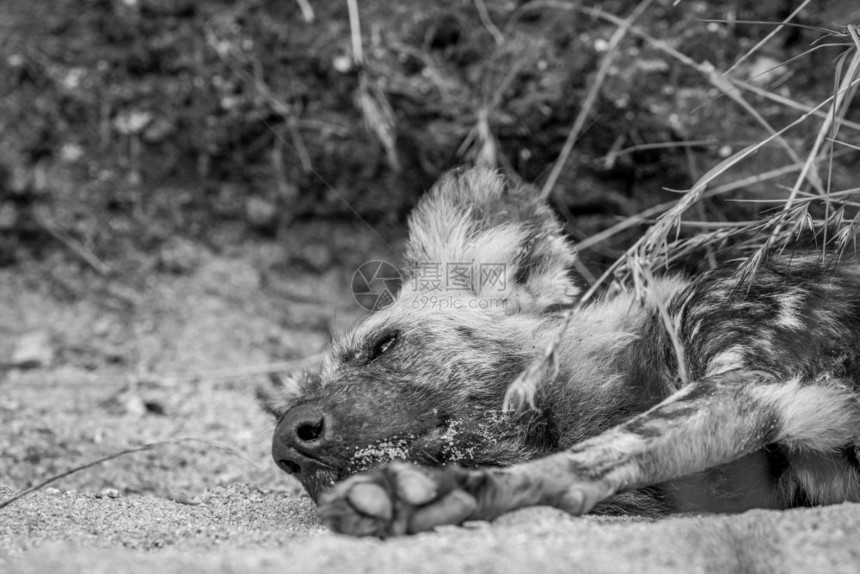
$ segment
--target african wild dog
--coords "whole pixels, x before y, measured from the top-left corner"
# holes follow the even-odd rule
[[[272,454],[281,468],[297,477],[320,506],[320,515],[335,530],[351,534],[384,536],[428,530],[436,525],[491,518],[526,505],[551,505],[572,513],[601,512],[741,511],[752,507],[779,508],[860,500],[860,264],[851,257],[827,266],[817,251],[775,255],[747,282],[732,266],[706,273],[691,281],[673,277],[656,281],[651,299],[641,304],[631,292],[605,298],[577,310],[559,349],[559,370],[550,369],[532,397],[537,407],[509,415],[500,411],[507,387],[556,333],[561,310],[575,304],[578,291],[567,273],[574,255],[553,215],[532,189],[514,185],[492,171],[466,170],[445,176],[412,213],[405,267],[415,269],[431,261],[503,264],[504,284],[478,282],[451,294],[444,307],[422,304],[421,286],[408,279],[393,305],[371,315],[331,344],[320,372],[293,378],[269,404],[278,419]],[[678,356],[669,337],[667,314],[684,352]]]

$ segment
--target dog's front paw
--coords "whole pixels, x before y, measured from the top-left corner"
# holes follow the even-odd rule
[[[394,462],[374,471],[354,476],[335,486],[321,495],[319,513],[322,520],[334,531],[355,536],[370,536],[385,537],[426,531],[443,524],[458,524],[470,518],[477,508],[476,499],[462,488],[468,477],[468,471],[456,468],[429,469],[402,462]]]

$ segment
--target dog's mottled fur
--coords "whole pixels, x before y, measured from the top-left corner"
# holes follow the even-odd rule
[[[279,420],[272,451],[279,465],[299,478],[319,505],[322,518],[335,530],[358,535],[385,536],[426,530],[440,524],[490,518],[525,505],[550,505],[572,512],[629,512],[653,515],[674,511],[741,511],[752,507],[779,508],[860,500],[860,400],[860,264],[852,257],[826,263],[819,252],[804,251],[774,255],[749,279],[730,266],[691,279],[658,279],[644,304],[627,292],[589,304],[575,314],[558,350],[558,371],[550,369],[533,396],[536,407],[514,414],[500,412],[510,383],[545,348],[560,326],[560,312],[576,303],[578,291],[568,273],[574,254],[551,211],[532,189],[514,185],[492,171],[466,170],[449,174],[428,193],[411,216],[406,268],[412,270],[394,304],[373,314],[332,343],[320,372],[296,377],[267,401]],[[440,292],[438,284],[422,281],[421,269],[453,262],[473,266],[473,285]],[[501,281],[481,281],[479,269],[485,262],[505,271]],[[669,331],[683,347],[681,359]]]

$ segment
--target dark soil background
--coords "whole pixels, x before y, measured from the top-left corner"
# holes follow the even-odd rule
[[[322,529],[307,498],[268,458],[271,423],[255,404],[254,388],[269,376],[321,351],[333,332],[360,316],[348,290],[353,272],[364,260],[397,260],[409,209],[445,169],[478,162],[540,186],[546,181],[618,26],[572,7],[585,6],[625,19],[636,3],[609,0],[587,3],[449,0],[439,2],[358,0],[363,57],[356,59],[346,0],[305,3],[297,0],[2,0],[0,11],[0,485],[3,497],[98,457],[146,443],[188,437],[220,443],[182,442],[122,457],[63,479],[44,491],[0,511],[0,552],[33,556],[32,549],[56,542],[153,550],[186,538],[278,546],[282,534],[245,536],[262,506],[261,529],[283,521],[283,531],[317,536]],[[701,71],[630,33],[626,35],[550,198],[574,241],[582,241],[651,207],[674,199],[720,161],[769,134],[748,110],[719,91]],[[777,130],[832,95],[847,24],[860,22],[860,8],[851,0],[812,3],[731,74],[792,105],[744,91],[744,99]],[[654,0],[635,25],[696,64],[726,70],[796,8],[800,2]],[[689,235],[719,224],[756,220],[774,204],[743,200],[783,199],[797,171],[697,203],[680,234]],[[857,187],[860,107],[848,108],[837,154],[825,173],[833,191]],[[647,219],[582,250],[582,282],[593,280],[642,234]],[[213,509],[228,502],[248,504],[206,519],[240,526],[186,531],[169,521],[159,534],[134,525],[171,504],[181,523],[194,523],[184,507]],[[792,164],[784,149],[772,144],[725,174],[716,183],[739,181]],[[784,135],[803,158],[822,124],[814,117]],[[102,519],[81,528],[76,503]],[[705,265],[708,258],[693,256],[682,263],[690,271]],[[123,511],[128,521],[103,518]]]
[[[76,242],[117,277],[141,277],[156,271],[186,271],[196,247],[221,251],[247,239],[285,242],[310,224],[315,228],[346,222],[374,228],[371,237],[389,242],[400,235],[405,216],[423,191],[448,168],[472,162],[492,144],[496,165],[524,181],[541,183],[555,160],[616,27],[603,20],[541,2],[360,2],[363,68],[353,62],[346,1],[315,1],[312,21],[305,21],[297,1],[9,0],[3,3],[0,143],[0,263],[9,266],[68,250],[60,237]],[[575,240],[586,237],[649,206],[678,197],[665,189],[684,190],[721,159],[768,134],[747,111],[714,88],[701,73],[632,35],[624,40],[581,136],[551,196]],[[653,2],[636,25],[693,61],[724,71],[797,7],[797,2],[698,1]],[[813,2],[795,21],[740,66],[732,75],[806,106],[815,105],[833,92],[836,58],[849,44],[828,40],[825,30],[852,22],[858,13],[852,2]],[[705,201],[696,217],[710,221],[754,219],[761,206],[732,204],[724,198]],[[733,180],[786,166],[785,152],[772,145],[730,174]],[[322,270],[353,261],[324,246],[282,261]],[[750,102],[771,125],[779,127],[799,116],[797,110],[746,94]],[[584,256],[606,264],[643,229],[636,226]],[[789,176],[740,190],[743,197],[779,196]],[[802,156],[820,124],[811,121],[786,135]],[[853,156],[835,164],[833,189],[851,185]],[[611,14],[626,17],[633,3],[608,0],[592,4]],[[856,106],[846,119],[860,119]],[[482,5],[492,26],[481,19]]]

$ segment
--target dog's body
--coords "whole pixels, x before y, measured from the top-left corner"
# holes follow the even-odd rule
[[[310,494],[321,502],[321,515],[335,530],[355,534],[388,535],[425,530],[441,524],[488,518],[527,505],[552,505],[576,514],[592,511],[657,514],[672,511],[739,511],[755,507],[777,508],[860,500],[860,265],[852,257],[826,267],[819,253],[807,252],[774,256],[747,281],[732,267],[707,273],[694,280],[657,279],[645,304],[625,292],[577,310],[558,348],[558,370],[550,369],[531,397],[537,408],[510,415],[499,413],[508,386],[549,343],[561,325],[559,310],[573,306],[578,292],[567,274],[573,255],[548,207],[530,189],[514,187],[494,173],[474,170],[451,174],[435,187],[412,214],[407,260],[411,275],[397,299],[334,342],[320,373],[294,380],[272,405],[279,418],[272,451],[281,468],[298,475]],[[459,266],[455,289],[446,289],[422,271]]]

